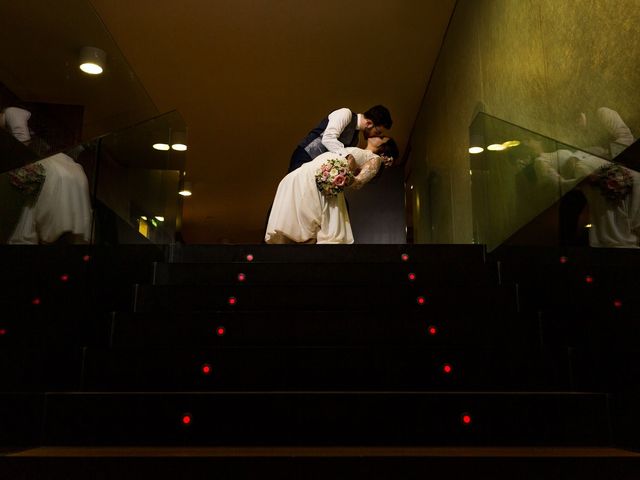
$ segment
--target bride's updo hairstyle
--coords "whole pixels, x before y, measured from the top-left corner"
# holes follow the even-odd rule
[[[381,145],[376,153],[381,156],[389,157],[393,157],[396,162],[399,158],[399,150],[397,144],[393,138],[389,138],[389,140]]]

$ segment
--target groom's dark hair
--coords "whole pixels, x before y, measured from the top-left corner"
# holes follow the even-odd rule
[[[382,126],[386,128],[386,129],[390,129],[393,123],[391,117],[389,110],[385,107],[381,105],[377,105],[364,112],[364,117],[372,121],[375,126]]]

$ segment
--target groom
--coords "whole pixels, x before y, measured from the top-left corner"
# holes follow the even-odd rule
[[[292,155],[288,172],[295,170],[303,164],[328,151],[343,155],[346,147],[357,146],[359,142],[359,134],[362,130],[364,138],[384,136],[392,125],[391,115],[387,108],[381,105],[377,105],[362,113],[353,113],[349,108],[343,108],[333,111],[316,126],[298,145]]]

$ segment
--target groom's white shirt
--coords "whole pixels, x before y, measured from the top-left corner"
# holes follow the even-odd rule
[[[341,156],[345,156],[347,152],[344,144],[338,140],[339,137],[350,122],[352,117],[352,112],[347,108],[342,108],[331,112],[328,116],[328,124],[322,136],[322,143],[328,150]],[[357,119],[356,130],[359,131],[363,116],[362,114],[357,114]]]

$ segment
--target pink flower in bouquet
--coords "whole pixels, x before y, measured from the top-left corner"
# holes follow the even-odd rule
[[[349,169],[346,160],[342,158],[328,159],[315,173],[316,184],[319,192],[328,197],[332,197],[337,195],[343,191],[353,180],[353,174]]]

